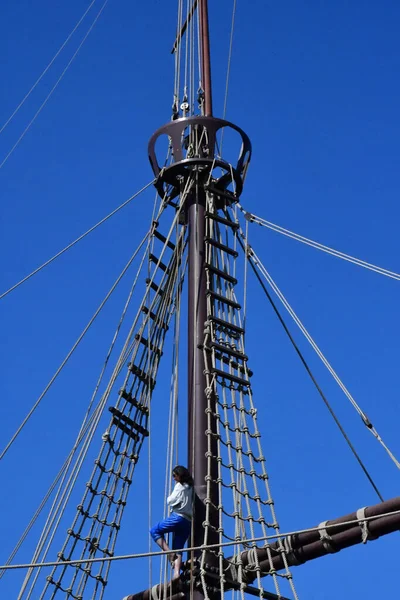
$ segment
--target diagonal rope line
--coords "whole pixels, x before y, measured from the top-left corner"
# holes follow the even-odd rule
[[[393,279],[400,280],[400,274],[378,266],[358,258],[352,256],[298,234],[273,223],[244,210],[242,206],[237,204],[247,220],[258,224],[290,238],[303,243],[324,252],[375,272],[379,274],[384,275]]]
[[[74,27],[58,50],[51,60],[45,68],[32,86],[0,129],[1,134],[14,117],[37,86],[60,54],[65,47],[84,19],[90,10],[97,0],[92,0],[92,1],[77,22]]]
[[[344,384],[319,348],[285,298],[269,274],[265,270],[265,277],[294,320],[321,360],[351,403],[361,418],[367,428],[381,444],[397,467],[400,469],[400,463],[386,445],[366,415],[359,406],[352,395]]]
[[[0,300],[6,296],[44,268],[50,264],[56,259],[79,242],[113,216],[154,183],[155,179],[142,188],[111,212],[80,236],[57,253],[44,263],[38,267],[28,275],[19,281],[0,295]]]
[[[33,526],[63,474],[68,468],[75,452],[84,438],[88,433],[89,429],[95,428],[98,421],[98,416],[103,410],[104,399],[107,400],[109,389],[113,386],[109,386],[96,408],[85,425],[85,421],[89,415],[90,409],[97,393],[112,351],[129,303],[138,280],[143,264],[143,258],[130,291],[128,299],[125,306],[111,344],[106,357],[104,365],[94,391],[81,428],[74,446],[62,466],[39,506],[8,559],[6,564],[10,564]],[[121,365],[125,361],[119,361],[114,379],[119,375]],[[0,571],[0,578],[4,575],[4,571]],[[94,435],[90,432],[89,435]],[[146,250],[144,256],[146,255]]]
[[[272,307],[284,329],[301,361],[326,406],[353,454],[377,495],[383,503],[384,499],[366,467],[347,434],[322,390],[312,372],[308,364],[295,341],[263,281],[262,280],[260,274],[256,271],[257,263],[252,255],[252,251],[247,243],[245,247],[244,247],[240,239],[239,242],[244,250],[250,265],[269,301]]]
[[[179,252],[180,244],[179,244],[174,252],[168,265],[169,272],[173,274],[168,277],[167,285],[164,292],[163,297],[162,303],[164,307],[171,307],[174,303],[171,297],[174,293],[174,289],[176,278],[176,261],[179,256]],[[119,446],[113,446],[114,450],[115,457],[112,462],[109,466],[111,470],[106,472],[108,472],[118,476],[115,472],[118,463],[114,462],[117,460],[117,456],[121,456],[121,441],[120,439]],[[96,529],[97,526],[94,520],[88,533],[91,538],[96,537],[99,541],[103,533],[103,527],[105,523],[98,529]],[[97,507],[96,512],[100,518],[103,516],[103,519],[106,519],[109,511],[110,506],[109,502],[105,507],[103,504],[102,513],[99,512],[101,507],[102,502],[99,503],[101,504]],[[148,365],[146,368],[148,373],[155,377],[158,366],[158,357],[154,365]],[[82,578],[78,585],[76,592],[76,596],[79,596],[83,590],[84,582]],[[107,547],[107,551],[110,556],[114,553],[114,548],[116,537],[113,537],[112,545]],[[164,319],[166,316],[168,321],[170,315],[164,315],[165,311],[162,308],[162,314],[160,314],[160,310],[157,308],[157,313],[158,317],[164,321]],[[150,390],[144,390],[140,393],[144,393],[146,396],[148,404],[151,398],[151,394]],[[66,574],[64,570],[60,576],[56,585],[61,584],[61,580]],[[70,585],[72,586],[76,586],[77,579],[75,574],[72,581]],[[61,552],[63,555],[68,543],[68,537],[65,543]],[[163,331],[160,348],[162,348],[163,340],[165,336],[164,328],[162,328],[164,332]],[[142,357],[147,355],[147,350],[146,346],[142,353]],[[88,550],[84,547],[80,558],[84,558],[84,553]],[[132,478],[133,470],[130,475],[129,470],[133,468],[130,465],[127,475],[129,474],[129,478]],[[105,582],[107,579],[107,574],[100,574]],[[92,485],[95,475],[93,472],[90,485]],[[108,479],[105,484],[105,488],[103,489],[108,489],[108,483],[110,480]],[[120,523],[121,514],[115,522]],[[144,328],[140,330],[139,335],[141,335],[142,331],[145,331],[145,323]],[[68,552],[71,555],[73,548],[69,548]],[[126,389],[126,380],[122,388],[122,389]],[[145,396],[141,396],[141,401],[145,400]],[[153,337],[152,342],[156,344],[156,340]],[[85,498],[82,502],[82,506],[86,502]],[[56,573],[55,569],[50,577],[51,577]],[[132,355],[131,364],[135,358]],[[115,437],[113,437],[113,445],[115,441]],[[126,494],[125,496],[120,496],[126,499]],[[103,597],[103,592],[101,592],[101,597]],[[163,247],[166,248],[166,242]],[[165,272],[163,277],[167,276]],[[84,521],[80,524],[83,526]],[[142,368],[146,367],[142,364]],[[129,378],[129,370],[127,376]],[[100,461],[101,454],[100,453],[99,459]],[[137,448],[137,453],[140,450]],[[110,541],[110,538],[107,543],[107,545]],[[147,300],[145,296],[144,301]],[[125,455],[126,458],[129,455]],[[107,441],[103,439],[104,442]],[[131,464],[129,460],[129,464]],[[43,593],[45,593],[45,589]],[[158,356],[154,355],[156,357]],[[47,583],[46,586],[47,589]]]
[[[142,240],[124,268],[102,301],[78,338],[57,370],[21,424],[3,450],[0,455],[0,461],[1,461],[24,427],[29,419],[32,415],[66,364],[86,334],[108,300],[127,271],[138,253],[151,233],[149,231]]]
[[[29,130],[56,89],[84,44],[89,35],[99,19],[109,0],[105,0],[79,45],[59,77],[56,82],[35,114],[13,146],[0,164],[0,169],[2,168]]]
[[[266,269],[257,255],[252,248],[248,247],[247,251],[253,260],[255,265],[260,271],[293,319],[316,353],[351,403],[361,418],[364,424],[385,450],[398,469],[400,469],[400,463],[385,443],[367,416],[359,406],[350,392],[339,377],[333,368],[307,330],[282,293]],[[241,229],[241,233],[242,239],[244,235]]]
[[[222,118],[225,119],[226,115],[229,86],[230,73],[232,57],[233,42],[235,21],[237,0],[233,0],[231,27],[228,58],[226,78],[225,93],[224,99],[223,116]],[[221,148],[222,146],[222,140],[221,142]]]
[[[138,280],[138,276],[142,269],[147,250],[146,248],[137,274],[132,285],[127,299],[108,351],[99,377],[94,390],[74,445],[63,465],[54,480],[28,525],[21,536],[7,560],[7,564],[10,564],[29,533],[44,507],[60,479],[62,478],[60,485],[48,515],[48,521],[43,529],[42,536],[49,535],[51,519],[55,521],[56,510],[60,511],[61,501],[56,508],[57,499],[61,496],[63,483],[65,488],[69,488],[69,496],[72,491],[74,483],[71,486],[72,476],[71,474],[66,485],[64,482],[76,451],[85,437],[84,446],[73,467],[73,471],[76,471],[78,463],[80,463],[79,470],[84,460],[80,457],[86,455],[102,414],[112,386],[108,386],[107,390],[100,399],[93,413],[90,415],[91,409],[104,376],[106,368],[112,353],[123,322],[124,320]],[[44,542],[42,542],[42,547],[37,550],[33,558],[33,562],[39,557],[39,551],[43,549]],[[0,571],[0,578],[4,575],[5,571]],[[147,246],[148,248],[151,238],[148,238]],[[46,559],[45,555],[42,560]],[[37,548],[41,542],[39,541]]]
[[[133,330],[137,319],[135,319],[135,322],[129,333],[117,365],[112,376],[112,380],[110,382],[104,395],[106,397],[109,393],[117,376],[120,371],[120,367],[124,361],[121,356],[125,356],[126,352],[126,348],[129,344],[129,340],[133,334]],[[162,253],[163,254],[168,244],[174,226],[177,222],[178,214],[175,215],[174,223],[171,227],[168,237],[165,242]],[[163,296],[163,305],[170,305],[169,296],[166,290],[166,292]],[[158,319],[164,321],[164,310],[161,315],[158,308],[157,311]],[[60,508],[58,510],[64,511],[67,499],[66,497],[65,500],[62,500],[63,506],[59,504]],[[158,221],[158,214],[156,221],[154,221],[154,214],[153,212],[152,225],[152,232]],[[91,530],[90,536],[98,537],[96,530]],[[145,322],[140,330],[139,335],[141,335],[145,330],[146,323]],[[156,344],[157,340],[149,336],[149,341]],[[147,289],[142,305],[146,301],[146,297],[149,289],[149,285],[148,284]],[[164,278],[166,277],[167,273],[163,273],[162,280],[159,285],[162,286]],[[131,363],[135,360],[136,353],[134,350],[134,353],[131,357]],[[54,530],[58,527],[59,523],[59,517],[56,524],[55,522],[54,526]],[[165,209],[165,205],[160,206],[160,213]],[[45,552],[47,554],[49,546],[50,540],[47,544]],[[31,585],[31,591],[32,591],[36,581],[36,577],[35,580]],[[172,262],[168,267],[168,269],[172,269],[174,263]],[[153,273],[152,279],[148,283],[150,284],[154,279],[155,273]],[[78,593],[79,592],[82,581],[78,584]],[[122,389],[125,389],[126,385],[126,380],[122,387]],[[114,552],[113,547],[109,547],[110,552]],[[148,310],[152,310],[153,306],[151,303]],[[157,266],[160,262],[162,257],[160,257]],[[141,309],[139,309],[138,314],[141,314]],[[72,483],[74,484],[75,480],[75,475]],[[106,518],[106,514],[105,516],[103,512],[103,517]],[[137,349],[139,348],[139,344],[137,344]],[[67,487],[70,487],[69,481]],[[129,370],[127,376],[129,378]],[[145,320],[149,318],[148,315]],[[53,531],[52,536],[55,535]],[[62,551],[63,552],[65,547],[64,547]],[[36,560],[38,557],[35,556]],[[147,251],[149,247],[145,250]],[[155,298],[153,302],[157,299]],[[44,560],[45,557],[41,559]],[[176,260],[172,257],[172,259]],[[31,561],[34,562],[35,560]]]
[[[231,26],[228,55],[226,76],[225,89],[223,110],[223,114],[222,118],[225,119],[226,117],[229,87],[230,80],[230,76],[232,57],[235,22],[237,4],[237,0],[233,0],[232,17],[231,22]],[[225,128],[222,128],[221,131],[219,154],[222,155],[223,140]]]
[[[234,35],[235,23],[237,4],[237,0],[233,0],[231,24],[227,65],[224,97],[223,112],[222,119],[226,118],[227,107],[229,88],[231,67],[233,46]],[[223,141],[225,128],[223,127],[221,130],[220,142],[219,146],[218,155],[220,156],[222,155]]]
[[[85,458],[97,428],[106,404],[107,397],[103,396],[100,400],[99,404],[93,414],[93,418],[90,425],[87,429],[87,434],[70,473],[67,483],[65,482],[73,456],[77,447],[76,445],[70,455],[69,464],[66,465],[64,474],[49,512],[33,556],[32,563],[40,559],[39,554],[43,549],[47,541],[47,547],[41,560],[46,560],[48,551],[56,533],[59,522],[63,515],[68,501],[73,490]],[[21,598],[33,574],[33,570],[29,569],[26,575],[19,594],[18,599]],[[36,574],[27,598],[31,598],[31,593],[41,570],[37,570]],[[50,535],[52,526],[53,528],[52,535]],[[58,520],[55,525],[56,518]]]
[[[90,417],[84,429],[78,438],[75,445],[68,455],[59,471],[53,481],[21,536],[7,560],[6,565],[9,565],[18,552],[20,548],[25,540],[50,497],[55,488],[60,480],[66,472],[76,450],[92,426],[93,423],[96,419],[99,412],[99,407],[97,407]],[[0,570],[0,579],[2,578],[5,572],[4,570]]]

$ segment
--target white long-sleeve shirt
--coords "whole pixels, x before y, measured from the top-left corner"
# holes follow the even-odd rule
[[[167,503],[176,514],[180,515],[189,520],[191,520],[193,512],[192,503],[193,505],[193,488],[186,483],[180,484],[182,483],[177,482],[171,494],[167,499]]]

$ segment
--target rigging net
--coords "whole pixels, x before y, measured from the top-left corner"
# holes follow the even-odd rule
[[[204,236],[201,228],[192,230],[191,241],[203,258],[201,263],[191,262],[192,276],[205,283],[206,312],[195,323],[196,331],[201,331],[200,338],[192,338],[195,351],[199,340],[204,366],[204,384],[200,374],[194,371],[200,367],[189,359],[189,388],[192,416],[189,438],[193,444],[195,436],[202,448],[189,464],[198,481],[193,532],[190,545],[202,550],[190,552],[180,579],[162,583],[126,598],[130,600],[141,600],[191,597],[198,591],[207,599],[221,598],[227,590],[237,590],[240,595],[251,594],[269,598],[297,598],[287,560],[288,549],[280,539],[274,548],[268,543],[268,535],[272,532],[279,537],[279,530],[257,423],[257,411],[253,401],[250,371],[244,343],[244,317],[236,292],[239,224],[225,215],[225,209],[236,202],[235,192],[242,183],[247,164],[244,158],[250,150],[245,134],[240,132],[244,141],[235,168],[221,159],[208,159],[207,169],[192,170],[197,181],[194,187],[199,199],[204,192]],[[214,156],[217,152],[217,135],[205,119],[195,118],[190,120],[186,158],[190,148],[190,159],[205,165],[204,154]],[[224,544],[227,540],[234,541],[235,552],[225,551]],[[283,564],[278,573],[273,561],[278,555]],[[160,172],[159,178],[164,186],[169,176]],[[193,311],[196,316],[200,311],[196,295]],[[203,208],[195,203],[194,210],[196,218]],[[203,480],[204,463],[197,459],[206,457],[206,467]],[[193,391],[199,385],[203,386],[199,395]],[[257,546],[257,539],[266,540],[263,546]],[[229,124],[215,120],[221,128]],[[171,134],[183,126],[177,123]],[[179,163],[170,167],[170,172],[178,167]],[[260,579],[268,575],[264,585]],[[273,586],[274,592],[264,589]]]
[[[234,555],[227,558],[221,548],[218,552],[202,551],[199,567],[203,589],[206,598],[217,589],[220,595],[227,589],[238,589],[241,595],[254,592],[250,585],[254,580],[260,594],[267,594],[260,577],[270,574],[277,596],[290,593],[293,598],[297,596],[287,563],[283,543],[279,548],[285,567],[283,573],[277,573],[272,564],[272,553],[267,541],[263,548],[263,561],[260,561],[256,542],[247,543],[243,540],[267,536],[271,531],[280,534],[269,482],[257,421],[257,412],[253,400],[251,381],[252,373],[248,366],[248,357],[245,353],[243,314],[235,292],[236,270],[238,224],[218,214],[215,195],[207,194],[206,231],[207,319],[205,326],[204,351],[207,385],[206,389],[208,422],[208,480],[204,529],[204,546],[208,545],[211,531],[217,532],[219,544],[229,539],[237,542]],[[211,488],[213,484],[218,486],[218,506],[211,502]],[[212,480],[213,461],[217,463],[217,478]],[[213,579],[212,568],[216,562],[218,576]]]
[[[102,437],[102,446],[82,500],[59,556],[59,561],[79,556],[83,559],[98,556],[113,556],[130,485],[141,447],[148,434],[149,407],[166,333],[175,308],[176,298],[183,284],[183,272],[181,268],[185,244],[184,239],[185,225],[179,223],[179,211],[177,211],[167,237],[158,231],[158,221],[153,221],[152,238],[157,246],[148,256],[150,272],[146,282],[146,290],[136,318],[117,362],[117,366],[104,395],[107,400],[123,364],[129,359],[128,372],[116,403],[109,408],[112,415],[110,423]],[[58,591],[70,598],[82,598],[91,592],[93,598],[102,598],[107,580],[110,563],[104,563],[98,568],[84,563],[68,567],[64,565],[56,566],[47,578],[47,582],[40,596],[35,592],[35,598],[54,598]],[[25,593],[32,573],[30,571],[21,589],[19,599]],[[36,577],[26,598],[31,598],[36,581]],[[176,238],[174,243],[171,239],[174,233]],[[167,206],[163,202],[162,211]]]

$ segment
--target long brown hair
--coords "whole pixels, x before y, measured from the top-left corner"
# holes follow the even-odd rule
[[[187,483],[191,488],[194,484],[193,478],[190,474],[190,473],[186,467],[180,465],[176,465],[171,473],[175,474],[179,479],[179,483]]]

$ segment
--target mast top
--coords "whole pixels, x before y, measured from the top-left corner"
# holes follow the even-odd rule
[[[186,0],[186,17],[184,17],[184,3],[180,0],[178,12],[177,34],[171,52],[175,57],[175,80],[173,110],[172,120],[176,120],[181,117],[185,118],[196,115],[213,117],[212,98],[211,69],[210,42],[208,8],[208,0]],[[198,88],[194,87],[197,74]],[[197,98],[198,110],[195,109],[197,91]]]
[[[210,38],[209,33],[208,0],[199,0],[198,4],[200,32],[200,49],[201,63],[202,81],[204,93],[204,115],[209,117],[213,115],[212,106],[212,93],[211,70]]]

